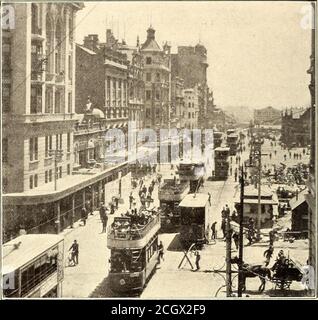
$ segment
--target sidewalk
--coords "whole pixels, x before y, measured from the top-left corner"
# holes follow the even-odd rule
[[[64,238],[65,242],[64,253],[65,263],[65,267],[62,297],[67,298],[84,298],[89,297],[94,290],[108,275],[110,251],[107,247],[107,233],[101,233],[102,229],[102,225],[100,220],[99,211],[94,211],[93,215],[89,215],[85,226],[80,222],[76,222],[73,229],[69,228],[64,230],[61,234]],[[129,208],[129,195],[132,189],[130,185],[126,184],[122,186],[122,198],[125,202],[120,204],[114,215],[109,215],[108,222],[108,227],[113,221],[114,217],[126,212]],[[75,238],[79,244],[79,265],[72,267],[68,267],[68,259],[69,249]],[[156,184],[153,194],[155,198],[154,205],[158,205],[158,187]],[[138,193],[138,189],[133,189],[133,195],[136,200],[138,208],[140,205]],[[148,186],[153,177],[152,176],[145,179],[146,186]]]

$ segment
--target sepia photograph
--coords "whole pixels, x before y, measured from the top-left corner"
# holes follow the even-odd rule
[[[315,1],[95,1],[80,2],[64,1],[7,1],[1,4],[1,249],[2,300],[27,299],[122,299],[111,313],[119,315],[133,314],[142,318],[147,309],[125,309],[124,300],[134,300],[190,299],[188,314],[205,314],[205,304],[196,304],[193,300],[240,300],[315,299],[317,292],[317,230],[316,85],[317,9]],[[182,314],[184,307],[175,305],[175,309],[161,310],[165,314]]]

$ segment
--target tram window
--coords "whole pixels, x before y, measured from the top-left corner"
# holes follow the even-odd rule
[[[123,249],[125,250],[113,250],[111,254],[111,272],[117,273],[130,272],[136,272],[141,271],[144,267],[144,263],[145,255],[144,250],[127,250]]]
[[[24,295],[28,293],[31,289],[35,287],[52,274],[57,270],[57,248],[44,255],[39,258],[26,268],[22,271],[21,282],[21,294]]]
[[[204,210],[201,208],[191,209],[193,208],[191,208],[183,209],[183,210],[181,218],[181,223],[184,225],[189,225],[193,223],[198,224],[204,223],[204,218],[205,218],[204,214]]]

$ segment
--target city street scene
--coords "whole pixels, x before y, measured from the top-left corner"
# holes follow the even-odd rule
[[[316,188],[315,37],[316,6],[310,2],[229,2],[154,1],[72,2],[52,2],[2,3],[2,256],[3,298],[54,298],[215,299],[268,299],[285,298],[311,299],[316,296],[317,260]]]

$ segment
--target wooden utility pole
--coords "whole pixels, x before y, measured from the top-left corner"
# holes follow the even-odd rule
[[[261,158],[261,145],[259,145],[258,166],[258,210],[257,229],[257,236],[258,240],[260,239],[261,221],[261,175],[262,171]]]
[[[243,234],[244,230],[243,229],[244,209],[244,175],[243,164],[241,167],[240,188],[240,202],[239,223],[239,264],[238,285],[238,297],[242,297],[242,275],[243,269],[242,271],[243,261]]]
[[[231,267],[231,250],[232,234],[231,230],[229,217],[226,217],[226,295],[227,297],[231,297],[232,295],[232,281],[231,272],[232,274]]]
[[[257,152],[258,170],[258,206],[257,225],[257,237],[258,241],[260,239],[261,221],[261,176],[262,170],[261,155],[262,157],[261,148],[261,142],[259,139],[257,142]]]

